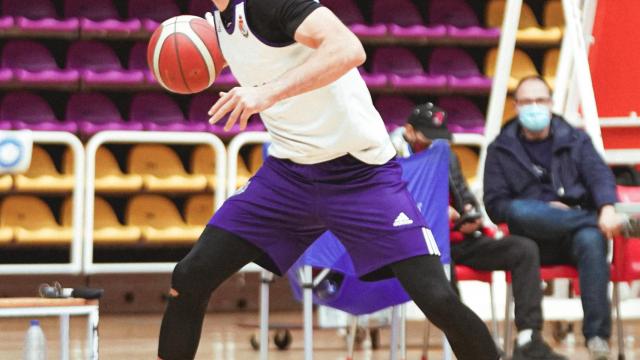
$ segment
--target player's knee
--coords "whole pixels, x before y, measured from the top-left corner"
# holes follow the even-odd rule
[[[450,286],[446,284],[447,285],[440,288],[434,289],[429,292],[429,297],[428,301],[429,307],[428,311],[432,313],[439,314],[445,314],[449,312],[453,305],[460,301],[458,297]]]
[[[176,297],[180,294],[185,292],[190,293],[197,292],[202,285],[202,281],[198,281],[198,279],[201,275],[203,270],[201,265],[196,264],[192,261],[188,259],[183,259],[182,261],[178,262],[172,274],[172,286],[171,291],[177,295],[173,296],[170,291],[171,297]]]

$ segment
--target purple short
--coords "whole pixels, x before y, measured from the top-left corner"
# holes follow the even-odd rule
[[[326,230],[331,230],[349,252],[358,276],[364,276],[380,270],[386,270],[387,265],[407,258],[425,254],[439,254],[437,248],[421,214],[401,177],[401,167],[394,159],[383,165],[369,165],[347,155],[330,161],[311,165],[303,165],[272,157],[267,158],[263,166],[247,185],[227,200],[208,223],[226,230],[252,243],[264,251],[270,257],[256,262],[277,274],[284,274],[306,249]]]

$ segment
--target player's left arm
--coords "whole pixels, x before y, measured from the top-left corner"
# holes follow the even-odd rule
[[[290,70],[274,81],[258,87],[237,87],[226,93],[221,93],[221,97],[209,111],[210,123],[214,123],[221,119],[227,113],[231,112],[225,127],[228,131],[239,118],[241,130],[245,128],[249,117],[254,114],[264,110],[281,100],[323,87],[335,81],[352,69],[364,63],[366,56],[362,45],[356,36],[327,8],[320,7],[309,14],[297,28],[294,35],[296,41],[315,50],[311,56],[301,65]]]

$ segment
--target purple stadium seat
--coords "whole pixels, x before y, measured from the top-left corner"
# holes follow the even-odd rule
[[[14,75],[12,70],[4,68],[0,68],[0,85],[3,84],[8,84],[12,82],[14,78]]]
[[[141,84],[144,82],[144,73],[139,70],[127,70],[123,69],[120,61],[111,47],[104,43],[97,41],[80,41],[72,44],[67,53],[67,67],[71,69],[75,69],[80,71],[83,84],[90,86],[127,86]]]
[[[134,18],[142,21],[142,29],[147,32],[151,33],[165,20],[175,16],[180,15],[180,11],[175,1],[173,0],[129,0],[128,5],[128,12],[129,18]]]
[[[135,94],[131,102],[130,113],[130,121],[142,123],[145,130],[156,131],[193,131],[191,124],[188,124],[182,111],[174,100],[167,93],[153,92],[147,92]]]
[[[218,136],[225,138],[235,136],[240,132],[238,124],[234,125],[230,131],[226,132],[224,130],[224,126],[228,118],[228,116],[223,117],[219,122],[213,125],[208,124],[208,111],[219,98],[215,93],[203,92],[193,97],[189,108],[188,122],[194,126],[194,129],[201,128],[203,129],[195,131],[208,131],[213,133]],[[258,115],[253,115],[249,120],[247,127],[245,131],[264,131],[264,127]]]
[[[477,65],[468,53],[459,48],[437,48],[433,50],[429,64],[429,73],[432,75],[446,75],[449,87],[455,90],[478,91],[488,91],[491,87],[492,79],[482,75]]]
[[[85,35],[98,36],[125,36],[140,31],[142,25],[140,19],[135,19],[123,20],[116,10],[112,0],[65,0],[65,16],[68,18],[78,18],[81,32]]]
[[[74,86],[78,84],[79,76],[79,72],[75,70],[63,70],[59,68],[55,60],[47,48],[40,43],[29,40],[14,40],[6,43],[3,50],[2,57],[2,68],[11,69],[15,80],[21,83],[28,85],[61,86]]]
[[[27,129],[43,131],[59,131],[76,132],[77,126],[75,122],[67,121],[59,121],[55,116],[49,104],[40,96],[30,92],[24,91],[7,93],[2,100],[0,114],[0,119],[11,122],[13,128],[17,130],[22,129]]]
[[[22,32],[30,32],[52,34],[61,34],[72,35],[77,34],[79,23],[78,19],[61,19],[58,15],[52,1],[48,0],[3,0],[3,14],[6,16],[14,16],[14,26]]]
[[[14,28],[15,24],[14,18],[11,16],[0,16],[0,32],[5,32]]]
[[[77,123],[80,134],[87,137],[101,131],[114,130],[127,130],[131,131],[144,129],[141,123],[125,122],[117,108],[109,98],[103,94],[99,93],[74,93],[70,98],[67,104],[66,113],[66,117],[68,121],[72,121]]]
[[[447,28],[447,33],[449,37],[461,39],[497,40],[500,35],[500,28],[485,28],[481,26],[476,14],[470,6],[463,0],[448,0],[446,1],[431,1],[429,8],[429,25],[445,25]]]
[[[410,99],[403,96],[388,95],[386,96],[381,96],[377,98],[374,104],[382,117],[389,132],[392,131],[396,128],[404,125],[406,122],[409,116],[415,107],[415,103]]]
[[[237,86],[238,82],[232,73],[229,67],[225,67],[215,81],[214,84],[218,86]]]
[[[130,70],[137,70],[142,71],[144,75],[144,79],[145,83],[159,86],[158,81],[152,73],[148,66],[147,59],[147,42],[137,42],[131,49],[129,57],[129,61],[128,66]]]
[[[437,104],[437,105],[443,108],[447,113],[448,122],[447,125],[450,131],[457,133],[478,133],[482,134],[484,130],[485,119],[483,114],[474,103],[467,98],[459,96],[441,97]]]
[[[211,0],[190,0],[187,13],[193,15],[203,17],[206,12],[213,12],[214,7]]]
[[[425,73],[420,62],[416,57],[409,49],[402,47],[385,47],[378,48],[373,57],[372,66],[372,72],[377,74],[379,73],[387,75],[392,86],[396,88],[431,89],[440,89],[446,87],[446,76],[431,76]]]
[[[333,12],[359,37],[369,37],[367,38],[383,37],[388,33],[387,25],[383,24],[370,25],[365,23],[361,12],[356,3],[352,0],[324,0],[320,2]]]
[[[404,38],[441,38],[446,36],[446,26],[442,25],[438,25],[431,27],[425,25],[419,11],[413,3],[409,0],[374,0],[372,11],[372,19],[374,24],[387,24],[389,32],[392,36]]]
[[[386,74],[378,73],[369,73],[361,65],[358,69],[362,78],[365,82],[368,88],[383,88],[387,86],[388,82],[388,78]]]

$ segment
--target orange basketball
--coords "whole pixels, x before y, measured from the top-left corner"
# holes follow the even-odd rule
[[[147,50],[147,61],[154,76],[164,88],[172,92],[183,94],[190,94],[202,91],[209,87],[215,80],[224,66],[225,61],[219,48],[216,31],[213,26],[204,19],[196,16],[180,15],[164,21],[154,32],[149,42]]]

